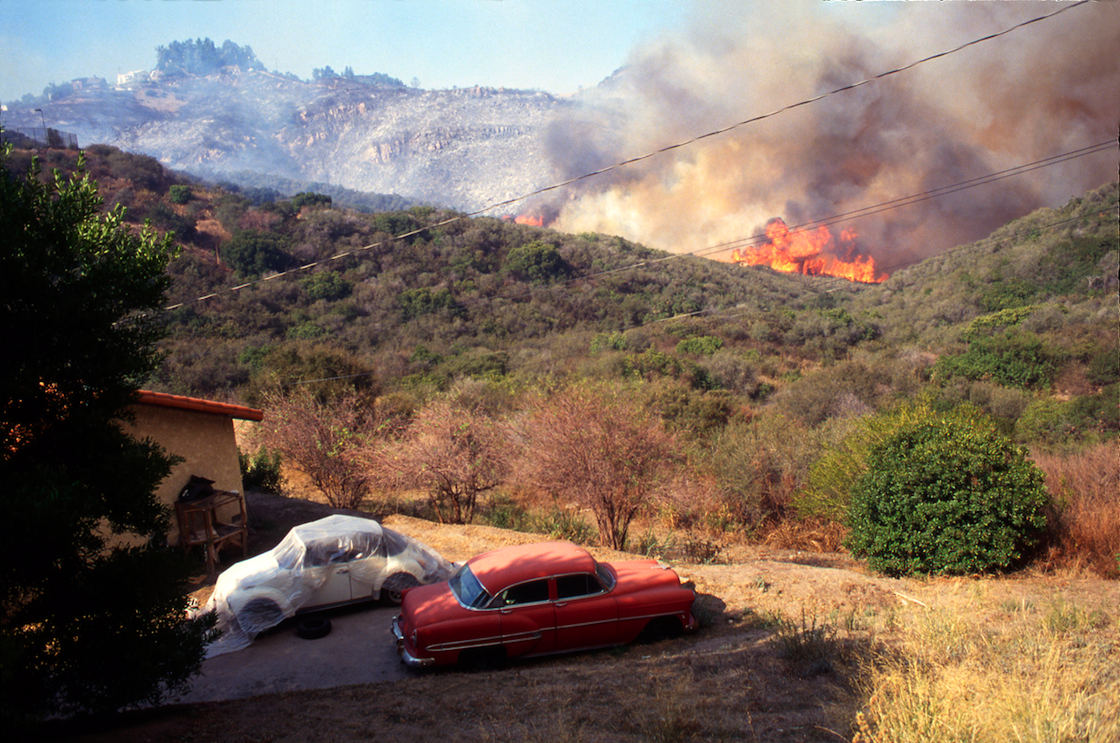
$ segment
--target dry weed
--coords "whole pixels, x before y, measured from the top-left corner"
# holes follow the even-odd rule
[[[847,530],[842,524],[832,521],[786,519],[764,528],[761,535],[761,542],[766,546],[778,549],[797,550],[812,552],[839,552]]]
[[[1107,442],[1074,454],[1036,454],[1033,459],[1046,475],[1046,485],[1054,499],[1049,520],[1048,547],[1045,562],[1046,568],[1089,569],[1105,578],[1120,578],[1120,498],[1120,449],[1115,442]]]

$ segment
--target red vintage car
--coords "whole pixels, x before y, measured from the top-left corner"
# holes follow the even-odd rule
[[[399,616],[393,620],[392,629],[402,661],[411,668],[457,664],[464,666],[497,665],[509,658],[536,656],[626,644],[642,637],[656,640],[693,630],[699,625],[691,611],[696,592],[681,585],[678,575],[662,563],[649,559],[600,564],[586,550],[569,542],[551,542],[498,549],[475,557],[462,566],[450,580],[410,589],[404,595]]]

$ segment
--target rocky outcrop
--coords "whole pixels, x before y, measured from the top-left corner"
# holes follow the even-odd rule
[[[416,200],[472,211],[547,185],[551,177],[542,137],[550,120],[573,104],[569,101],[540,92],[482,88],[431,91],[340,77],[309,82],[262,71],[226,71],[217,75],[151,80],[133,89],[92,91],[40,105],[51,126],[77,133],[81,144],[104,143],[157,157],[165,166],[220,181],[246,171],[304,182],[319,182],[367,192],[393,193]],[[16,106],[5,119],[9,127],[38,124],[39,113]]]

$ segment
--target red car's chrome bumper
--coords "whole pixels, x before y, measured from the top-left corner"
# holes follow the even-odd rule
[[[412,655],[405,646],[405,638],[399,626],[399,617],[395,617],[392,621],[391,626],[391,631],[394,637],[398,654],[399,654],[403,663],[410,668],[423,668],[431,666],[435,664],[435,659],[431,658],[418,658]]]

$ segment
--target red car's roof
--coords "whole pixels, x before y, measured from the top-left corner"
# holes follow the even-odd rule
[[[597,563],[586,550],[570,542],[559,541],[507,547],[495,550],[475,557],[468,561],[472,571],[487,590],[494,593],[514,584],[535,578],[561,574],[594,572]]]

